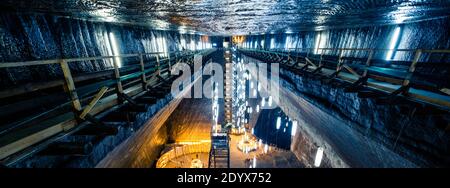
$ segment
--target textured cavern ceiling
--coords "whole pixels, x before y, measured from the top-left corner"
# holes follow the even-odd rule
[[[3,11],[10,11],[48,13],[56,15],[100,21],[127,23],[143,25],[158,29],[179,30],[185,32],[197,31],[203,33],[221,35],[243,34],[269,32],[279,32],[363,26],[389,24],[404,22],[410,22],[441,17],[450,15],[450,0],[436,1],[417,0],[413,1],[391,0],[387,1],[375,0],[2,0],[0,7]]]

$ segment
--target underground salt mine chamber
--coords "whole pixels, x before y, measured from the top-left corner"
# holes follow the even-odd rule
[[[126,0],[110,1],[4,0],[0,5],[0,165],[7,168],[274,168],[359,168],[372,167],[395,168],[450,167],[450,1],[305,1],[237,0],[232,3],[225,1],[132,1]]]

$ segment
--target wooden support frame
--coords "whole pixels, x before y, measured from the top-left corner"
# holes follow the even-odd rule
[[[321,48],[320,50],[320,54],[319,67],[322,66],[322,65],[323,61],[322,63],[323,57],[323,52],[324,52]]]
[[[172,61],[170,57],[170,52],[169,55],[169,60],[167,61],[168,65],[169,73],[170,71],[171,69],[172,71],[172,62],[170,61]],[[175,61],[176,63],[176,58]]]
[[[441,92],[447,94],[445,95],[450,95],[450,89],[446,88],[441,88],[440,90]]]
[[[341,66],[347,70],[347,71],[356,76],[359,78],[363,77],[357,73],[357,72],[347,65],[345,64],[344,64]]]
[[[29,154],[34,152],[36,148],[41,148],[63,136],[68,135],[82,126],[77,125],[84,125],[76,121],[77,115],[82,109],[75,87],[74,81],[68,65],[69,62],[75,62],[102,59],[109,59],[117,57],[139,57],[139,54],[125,54],[117,56],[113,56],[91,57],[66,59],[50,60],[26,62],[2,63],[0,64],[0,68],[7,67],[32,66],[60,63],[64,76],[64,86],[71,99],[71,104],[74,108],[73,112],[68,112],[57,116],[53,116],[46,119],[35,125],[31,128],[20,129],[18,133],[19,137],[15,136],[17,132],[11,132],[4,135],[9,138],[14,137],[14,140],[11,141],[0,147],[0,159],[3,164],[7,164],[9,165],[21,159]],[[111,95],[100,100],[99,105],[96,105],[92,108],[91,113],[87,113],[84,119],[97,125],[103,124],[90,114],[98,114],[106,111],[112,107],[118,105],[118,97]],[[142,88],[138,85],[134,85],[123,92],[131,96],[134,96],[143,92]],[[206,51],[197,51],[196,53],[210,52],[213,50],[208,50]],[[153,53],[142,53],[145,54],[159,54],[159,52]],[[37,125],[38,131],[35,130]]]
[[[126,94],[123,93],[121,94],[124,99],[129,103],[134,106],[139,106],[139,104]]]
[[[421,49],[417,49],[415,53],[414,58],[408,70],[408,73],[402,84],[402,86],[408,86],[410,84],[410,80],[412,77],[415,70],[417,64],[421,56],[422,52],[422,50]]]
[[[80,119],[85,119],[86,116],[92,109],[97,103],[104,94],[108,91],[108,87],[102,87],[101,89],[94,97],[90,102],[84,109],[82,112],[79,116]]]
[[[320,65],[320,66],[316,68],[316,69],[311,72],[312,74],[316,74],[320,73],[320,72],[324,66],[322,65]]]
[[[157,63],[156,67],[157,69],[157,75],[161,75],[160,64],[160,59],[159,55],[156,55]]]
[[[338,63],[336,67],[336,72],[340,71],[342,68],[343,67],[341,67],[343,63],[343,58],[342,60],[343,54],[343,50],[341,49],[339,49],[339,54]]]
[[[368,84],[367,83],[368,77],[366,76],[361,76],[363,77],[359,77],[359,79],[352,83],[351,86],[350,86],[345,89],[349,90],[353,90],[351,89],[356,88],[360,86]]]
[[[75,112],[77,112],[81,110],[81,104],[76,91],[75,86],[71,72],[67,62],[63,60],[61,60],[60,63],[61,69],[62,69],[65,80],[65,89],[68,93],[71,99],[74,113]]]
[[[143,90],[147,90],[147,82],[146,78],[145,69],[144,59],[142,54],[139,54],[140,64],[141,75],[141,79]]]
[[[367,58],[363,73],[362,77],[367,77],[369,66],[370,68],[372,57],[373,59],[374,50],[370,50],[369,53],[368,58]]]
[[[365,51],[369,52],[365,67],[363,67],[363,71],[360,78],[371,78],[364,85],[368,88],[373,88],[388,93],[397,93],[400,91],[394,92],[399,89],[393,88],[392,85],[410,85],[409,83],[414,72],[416,64],[419,62],[420,57],[419,50],[422,53],[437,53],[450,54],[450,49],[396,49],[399,51],[411,53],[415,53],[413,62],[409,68],[408,73],[409,75],[403,78],[393,77],[375,74],[371,74],[371,69],[370,69],[375,52],[389,51],[390,49],[364,48],[319,48],[319,50],[357,51]],[[439,108],[450,109],[450,103],[448,99],[442,99],[415,92],[411,92],[408,87],[403,87],[402,90],[408,92],[400,92],[407,100],[414,101],[418,103],[424,103],[432,105]],[[435,90],[431,90],[417,86],[419,87],[415,89],[422,90],[444,96],[450,96],[450,90],[443,88],[435,88]],[[360,80],[343,74],[336,75],[340,79],[347,82],[354,83]],[[239,49],[240,51],[247,52],[253,52],[268,53],[268,51],[262,51],[264,50],[257,51],[250,49]],[[300,49],[306,49],[306,57],[308,57],[310,53],[314,51],[314,48],[298,48]],[[322,73],[331,73],[332,69],[324,67]],[[253,56],[259,59],[262,57],[257,54]],[[317,72],[321,67],[311,72]],[[338,53],[341,58],[343,53]],[[306,69],[306,66],[302,67]],[[339,66],[335,67],[339,69]]]
[[[119,103],[122,103],[123,101],[120,97],[121,95],[119,94],[123,93],[123,88],[122,83],[120,77],[120,71],[118,66],[118,62],[113,58],[114,74],[115,79],[116,83],[116,93],[119,100]]]
[[[309,66],[309,64],[307,63],[305,64],[301,67],[300,68],[299,70],[303,71],[307,71],[306,70]]]
[[[98,126],[105,126],[104,123],[99,120],[93,116],[89,114],[86,114],[85,118],[84,116],[85,120],[86,120]]]
[[[410,87],[409,85],[402,85],[401,87],[395,90],[387,96],[391,97],[394,96],[401,94],[407,94],[408,91]]]
[[[305,57],[305,61],[308,62],[306,63],[312,65],[315,70],[318,66],[311,61],[308,57]]]

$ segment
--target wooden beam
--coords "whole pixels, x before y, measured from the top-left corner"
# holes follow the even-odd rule
[[[160,60],[159,55],[156,56],[157,62],[157,74],[160,75],[161,75],[160,68]]]
[[[38,143],[46,139],[59,133],[73,128],[76,124],[74,113],[69,112],[50,119],[48,119],[26,129],[23,129],[7,134],[0,138],[0,143],[2,144],[0,147],[0,160],[5,158],[26,148]],[[99,101],[99,105],[97,105],[91,110],[91,114],[97,114],[118,104],[117,96],[111,95]],[[131,95],[135,95],[142,92],[142,87],[132,87],[125,91],[127,93]]]
[[[440,91],[448,95],[450,95],[450,89],[446,88],[442,88],[441,90],[440,88]]]
[[[376,75],[372,74],[368,74],[368,77],[376,80],[389,83],[397,85],[401,85],[403,81],[399,79],[386,77],[384,76]]]
[[[11,155],[16,153],[36,144],[41,143],[47,139],[58,134],[69,130],[73,130],[76,124],[74,113],[70,112],[58,116],[44,120],[35,125],[23,128],[24,129],[14,129],[0,137],[0,161]],[[117,95],[112,95],[98,101],[98,105],[95,105],[92,109],[86,116],[87,118],[91,114],[97,114],[119,104]],[[61,66],[64,72],[66,83],[67,81],[69,88],[74,91],[75,87],[73,81],[69,68],[66,61],[61,61]],[[137,95],[143,91],[141,86],[138,85],[132,86],[123,92],[131,96]],[[74,103],[78,110],[81,109],[81,104],[77,105],[75,101]],[[19,154],[18,153],[19,157],[25,154]],[[148,84],[154,84],[152,82]]]
[[[354,70],[352,68],[345,64],[343,64],[342,67],[344,67],[346,69],[352,74],[360,78],[362,76],[360,75]]]
[[[61,60],[60,64],[64,75],[65,81],[65,88],[66,90],[69,94],[72,101],[72,105],[74,109],[75,112],[81,111],[81,106],[77,93],[75,89],[75,85],[72,77],[70,69],[66,61],[62,60]]]
[[[143,56],[142,54],[139,55],[140,63],[141,72],[142,76],[141,74],[141,79],[143,90],[147,90],[147,84],[145,72],[145,68]]]
[[[318,66],[313,63],[309,58],[305,57],[305,61],[309,64],[311,65],[316,69]]]
[[[338,62],[336,68],[336,73],[340,73],[337,71],[340,71],[342,68],[343,60],[342,56],[343,58],[343,51],[341,48],[339,51],[339,55]]]
[[[410,79],[411,79],[416,67],[416,65],[418,62],[422,53],[422,50],[419,49],[418,51],[417,49],[413,60],[409,68],[408,73],[408,74],[404,80],[402,84],[404,86],[405,86],[409,85],[410,81]]]
[[[373,50],[370,50],[368,57],[366,61],[365,67],[364,70],[362,77],[366,77],[368,73],[368,69],[370,66],[371,62],[374,52]]]
[[[169,52],[168,54],[168,69],[170,72],[171,68],[171,56]],[[176,58],[175,61],[176,63]],[[175,55],[176,55],[176,54],[175,53]]]
[[[190,89],[195,82],[199,80],[197,78],[184,90],[169,103],[165,107],[160,110],[150,119],[132,136],[118,146],[99,162],[96,167],[105,168],[130,167],[146,167],[150,166],[155,162],[157,157],[160,154],[154,152],[154,148],[144,147],[135,147],[138,146],[145,146],[149,143],[154,141],[154,135],[158,133],[159,129],[163,126],[166,121],[182,100],[182,96],[191,91]],[[123,155],[123,153],[127,153],[130,155]]]
[[[352,83],[351,84],[350,86],[345,88],[344,91],[345,92],[355,92],[362,88],[362,85],[365,85],[367,83],[367,79],[369,78],[365,77],[360,77],[358,80]]]
[[[87,114],[88,114],[103,95],[108,91],[108,87],[102,87],[100,91],[96,94],[89,104],[86,106],[82,112],[79,117],[82,119],[84,119]]]
[[[18,135],[10,135],[13,136],[18,136],[22,134],[26,134],[26,136],[22,138],[13,141],[8,144],[4,145],[0,147],[0,159],[4,159],[10,155],[22,150],[45,139],[57,134],[65,130],[71,129],[75,126],[76,122],[73,118],[73,113],[69,113],[62,115],[52,119],[44,121],[37,125],[41,127],[45,127],[44,129],[29,133],[25,133],[25,130],[19,131],[21,132],[15,133]],[[3,135],[3,139],[8,140],[15,138],[7,138]],[[48,125],[52,125],[47,128]],[[38,128],[37,126],[33,128]]]
[[[411,93],[411,92],[405,97],[412,101],[419,102],[424,102],[428,104],[431,104],[435,106],[442,106],[447,109],[450,109],[450,101],[432,97],[418,93]],[[404,80],[382,76],[371,74],[367,74],[368,78],[371,78],[380,81],[385,82],[396,85],[402,85],[403,81]],[[368,81],[367,86],[374,89],[389,93],[394,92],[396,89],[382,83]],[[340,75],[336,75],[341,79],[342,79],[351,83],[352,83],[358,80],[344,75],[338,74]],[[373,50],[371,49],[367,49],[367,51]],[[325,68],[324,68],[324,70],[330,70]],[[317,71],[318,69],[314,70]]]

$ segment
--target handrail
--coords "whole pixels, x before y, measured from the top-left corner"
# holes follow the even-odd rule
[[[51,109],[44,114],[30,115],[25,118],[8,125],[10,131],[17,130],[23,130],[18,128],[36,121],[46,121],[47,125],[39,132],[28,132],[27,135],[20,135],[17,139],[1,147],[0,160],[35,144],[41,141],[57,135],[63,131],[75,129],[84,122],[79,120],[81,112],[85,110],[86,106],[81,105],[83,101],[91,100],[92,93],[83,97],[82,90],[88,90],[82,87],[89,87],[89,92],[98,89],[92,89],[91,85],[85,85],[77,89],[75,87],[74,81],[67,61],[72,61],[80,60],[80,58],[73,58],[70,60],[66,59],[59,62],[64,75],[64,84],[65,88],[64,92],[70,96],[70,100]],[[155,73],[161,74],[161,67],[156,65],[146,68],[143,62],[143,56],[149,54],[137,54],[140,69],[130,69],[126,75],[120,75],[116,62],[113,58],[114,68],[114,78],[103,81],[96,85],[101,87],[115,85],[115,89],[107,90],[114,92],[100,100],[108,102],[102,103],[102,107],[94,107],[91,115],[95,115],[104,111],[112,105],[119,105],[125,102],[122,97],[125,95],[135,96],[147,90],[147,86],[154,84],[157,80],[152,79],[146,82],[146,78],[156,78]],[[181,53],[185,56],[176,57],[192,62],[193,55],[199,53],[207,55],[214,51],[211,49],[206,49],[193,52]],[[168,63],[176,58],[159,59],[157,55],[156,61]],[[122,81],[136,78],[124,84],[124,87],[130,86],[128,89],[124,90],[121,83]],[[63,113],[54,113],[56,110],[65,108]],[[15,132],[4,132],[3,136],[10,134],[15,134]],[[29,131],[34,130],[31,126],[25,128]],[[39,138],[34,137],[35,134],[40,134]],[[67,112],[71,108],[73,113]],[[164,69],[165,72],[171,69]],[[47,63],[51,61],[43,60]],[[142,82],[142,87],[138,85]],[[112,95],[117,94],[117,97]],[[81,98],[78,97],[80,93]],[[56,118],[55,120],[50,118]],[[151,74],[146,74],[151,72]]]
[[[107,59],[120,58],[138,57],[141,55],[154,55],[165,54],[165,52],[150,52],[148,53],[141,53],[125,54],[115,55],[103,56],[89,57],[67,58],[61,58],[49,60],[36,60],[30,61],[8,62],[0,62],[0,68],[5,68],[18,67],[25,66],[44,65],[60,63],[61,61],[70,62],[88,61],[97,60]],[[175,54],[179,53],[190,52],[191,51],[174,51],[169,53],[173,53]],[[166,60],[170,58],[164,58],[166,59],[160,59],[162,60]]]
[[[449,111],[450,107],[450,103],[447,85],[435,85],[439,83],[427,82],[427,80],[421,80],[411,83],[412,78],[417,66],[420,65],[419,60],[421,56],[424,52],[429,53],[450,53],[450,50],[444,49],[399,49],[403,51],[414,52],[413,58],[407,66],[403,68],[394,67],[390,69],[391,73],[380,73],[376,70],[381,68],[373,65],[372,66],[373,55],[374,49],[341,49],[337,48],[332,50],[342,50],[337,57],[337,59],[328,61],[326,59],[322,59],[322,54],[318,54],[321,58],[316,58],[301,56],[289,53],[289,51],[280,52],[257,49],[240,48],[244,52],[257,53],[261,53],[292,68],[298,68],[302,71],[310,70],[309,65],[313,64],[311,73],[314,74],[321,73],[326,67],[331,74],[326,76],[330,79],[341,77],[340,73],[345,70],[351,74],[356,78],[351,78],[350,80],[354,79],[351,84],[355,87],[367,83],[367,78],[371,78],[386,83],[388,83],[401,86],[399,88],[394,90],[389,96],[404,94],[407,96],[419,99],[424,102],[442,107]],[[345,58],[342,53],[343,50],[370,50],[368,56],[361,59],[361,63],[351,64],[346,63]],[[445,96],[445,99],[430,98],[429,96],[424,96],[424,94],[414,94],[412,89],[419,89],[439,95]],[[391,89],[384,86],[377,86],[375,87],[380,88],[385,91]],[[298,58],[304,58],[307,63],[301,63]],[[395,75],[401,70],[403,72],[399,75]],[[325,65],[326,62],[334,64]],[[386,49],[377,49],[381,51]],[[362,73],[360,75],[356,70]],[[372,83],[368,83],[368,85],[373,85]],[[314,64],[311,60],[315,60]],[[381,67],[382,69],[386,69],[385,67]]]
[[[259,50],[271,52],[277,52],[277,50],[279,50],[283,52],[298,52],[302,50],[316,50],[331,51],[335,50],[350,51],[395,51],[414,52],[418,49],[397,49],[377,48],[276,48],[266,49],[246,48],[241,48],[239,49],[250,50]],[[421,48],[422,52],[429,53],[450,53],[450,49],[422,49]]]
[[[70,62],[75,62],[75,63],[88,60],[111,59],[113,63],[115,57],[131,57],[140,58],[145,56],[161,54],[163,52],[153,52],[151,53],[144,53],[124,54],[116,56],[108,56],[90,57],[74,58],[64,59],[44,60],[40,60],[20,62],[16,62],[0,63],[0,68],[10,68],[24,66],[42,65],[55,64],[59,64],[63,62],[69,63]],[[26,85],[18,86],[13,86],[4,89],[11,90],[12,88],[13,92],[5,92],[5,90],[0,91],[0,98],[10,97],[11,96],[20,94],[25,92],[34,91],[42,89],[45,89],[49,87],[53,87],[57,85],[61,85],[63,80],[53,80],[52,84],[43,84],[44,82],[37,88],[33,86],[32,88],[27,88],[30,87]],[[180,54],[173,58],[159,58],[157,55],[155,60],[150,61],[150,63],[159,61],[162,62],[172,61],[174,59],[183,58],[186,56],[192,55],[196,51],[175,51],[172,53]],[[135,64],[129,64],[131,65],[126,65],[119,68],[120,70],[130,68],[134,66],[138,67],[143,65]],[[144,74],[154,70],[151,68],[144,68]],[[114,71],[116,68],[111,68],[109,69],[105,69],[100,71]],[[197,52],[201,53],[207,51],[208,49],[198,50]],[[146,67],[147,62],[142,62]],[[52,81],[47,81],[49,83]],[[58,83],[54,82],[58,81]],[[94,72],[91,73],[94,74]]]
[[[108,75],[112,75],[116,79],[108,79],[109,81],[103,83],[104,85],[109,87],[117,84],[116,90],[122,90],[122,86],[121,82],[140,77],[143,84],[144,90],[146,86],[146,74],[160,70],[165,67],[169,66],[167,60],[171,61],[170,58],[164,59],[159,59],[158,57],[152,62],[166,62],[156,65],[148,67],[146,68],[142,58],[146,55],[151,55],[160,54],[160,52],[154,52],[152,53],[130,54],[124,54],[116,56],[89,57],[83,58],[73,58],[57,60],[30,61],[26,62],[19,62],[13,63],[14,65],[7,67],[13,67],[20,66],[24,63],[30,63],[30,62],[34,65],[45,65],[45,64],[58,62],[60,64],[64,74],[65,79],[61,80],[50,80],[51,84],[42,84],[46,82],[42,82],[39,86],[35,87],[34,85],[30,91],[29,84],[20,86],[16,86],[11,88],[7,88],[1,91],[2,94],[0,98],[10,97],[23,94],[24,93],[45,89],[59,85],[65,85],[66,87],[70,87],[70,89],[66,88],[65,92],[67,92],[71,95],[74,95],[72,101],[77,109],[80,108],[77,101],[78,95],[74,85],[75,80],[71,73],[70,69],[67,65],[68,62],[74,62],[78,61],[99,59],[115,57],[139,57],[143,63],[134,65],[128,65],[128,73],[124,75],[120,75],[120,71],[125,67],[119,69],[116,65],[113,69],[102,70],[102,72],[107,71],[114,71],[114,73],[109,73]],[[196,53],[203,53],[208,51],[210,49],[206,49],[193,52],[189,51],[178,51],[175,53],[180,54],[177,58],[184,58],[188,56],[190,57]],[[88,76],[85,78],[90,79],[95,78],[95,76]],[[14,89],[14,92],[5,92],[10,89]],[[136,67],[140,66],[142,70],[132,70],[138,68]],[[106,75],[104,72],[101,76]],[[133,66],[137,68],[130,68]],[[78,81],[83,81],[84,77],[83,79]],[[112,63],[117,63],[113,61]],[[176,61],[174,57],[174,61]]]

